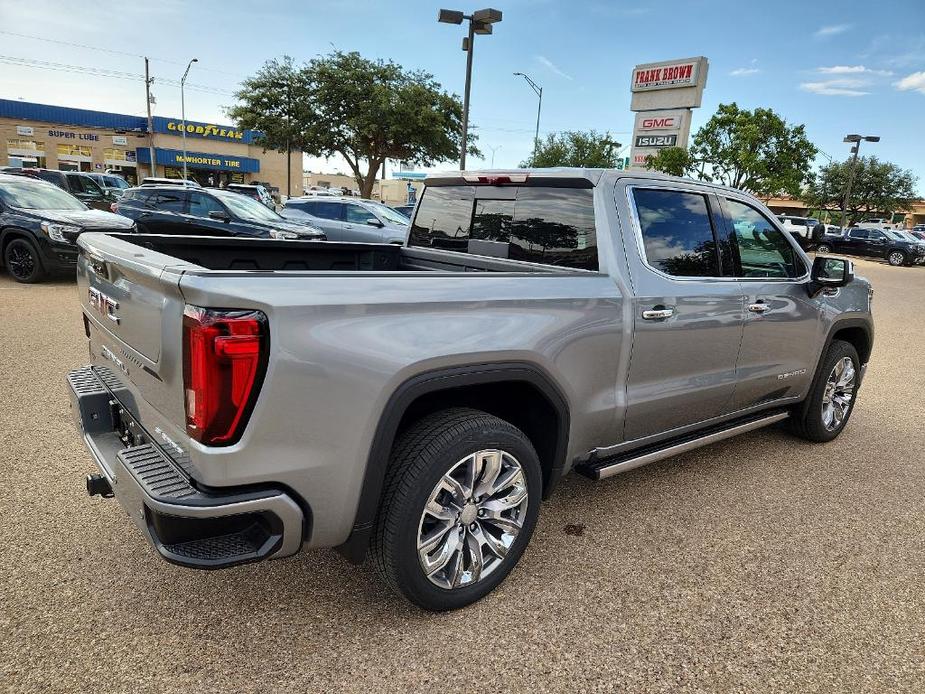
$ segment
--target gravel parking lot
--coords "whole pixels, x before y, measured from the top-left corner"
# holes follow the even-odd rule
[[[586,691],[925,691],[925,466],[922,394],[925,390],[925,267],[897,268],[857,260],[858,272],[874,281],[877,335],[874,356],[851,423],[839,439],[828,445],[808,445],[775,428],[740,437],[598,483],[571,475],[543,508],[532,544],[512,576],[486,600],[460,612],[432,616],[404,604],[385,591],[368,565],[357,571],[333,551],[316,551],[277,561],[216,572],[197,572],[166,564],[147,546],[114,500],[88,499],[82,481],[92,464],[70,419],[63,374],[86,361],[83,332],[73,281],[23,287],[0,275],[0,300],[3,407],[0,411],[0,458],[6,481],[0,490],[0,691],[249,691]]]

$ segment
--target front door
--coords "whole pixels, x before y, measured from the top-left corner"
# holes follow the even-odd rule
[[[734,405],[737,411],[802,394],[808,386],[813,376],[822,327],[818,302],[808,293],[809,269],[791,240],[771,221],[771,217],[744,198],[724,197],[721,201],[726,213],[726,237],[723,247],[730,249],[735,269],[745,293],[746,310],[743,336],[739,353]]]
[[[188,191],[189,204],[184,216],[185,221],[188,229],[185,233],[196,235],[223,236],[235,235],[232,227],[234,223],[229,213],[221,203],[211,196],[197,191]],[[214,219],[209,216],[210,212],[216,212],[226,214],[229,219]]]
[[[744,321],[744,299],[739,281],[723,274],[716,231],[722,223],[718,199],[682,184],[643,181],[617,186],[618,195],[626,194],[634,229],[623,232],[634,293],[634,333],[631,359],[626,386],[626,409],[623,441],[630,441],[692,425],[730,412],[733,406],[736,364]]]

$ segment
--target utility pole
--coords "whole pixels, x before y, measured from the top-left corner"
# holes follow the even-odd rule
[[[291,80],[286,82],[287,102],[287,191],[286,195],[287,199],[291,198],[291,141],[292,129],[291,98]]]
[[[843,140],[845,143],[855,143],[851,150],[853,154],[851,162],[847,184],[841,207],[841,225],[843,229],[846,227],[846,219],[847,209],[850,199],[851,190],[856,171],[860,145],[862,141],[879,142],[880,136],[864,136],[856,134],[849,134]]]
[[[523,77],[538,96],[538,105],[536,121],[536,125],[534,143],[534,162],[538,151],[539,137],[539,130],[542,101],[543,88],[535,83],[529,76],[521,72],[515,72],[514,75]]]
[[[198,62],[198,58],[192,58],[188,64],[180,82],[181,100],[182,141],[183,151],[183,180],[187,181],[187,163],[186,132],[185,105],[184,88],[186,79],[193,62]]]
[[[150,77],[149,70],[149,59],[145,57],[145,75],[146,97],[148,138],[149,142],[150,170],[150,176],[156,177],[156,165],[154,139],[153,121],[151,108],[152,98],[150,90],[150,86],[154,80]]]

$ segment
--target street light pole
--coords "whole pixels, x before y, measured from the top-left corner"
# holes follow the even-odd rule
[[[491,8],[486,8],[467,15],[460,11],[441,9],[438,13],[438,22],[454,24],[461,24],[463,20],[469,20],[468,36],[464,38],[462,47],[467,53],[466,75],[464,93],[460,155],[460,170],[465,170],[468,135],[468,122],[474,42],[474,34],[492,34],[492,24],[502,21],[502,12]]]
[[[538,137],[540,121],[540,117],[542,102],[542,95],[543,91],[542,87],[538,85],[526,74],[521,72],[515,72],[514,75],[523,77],[538,96],[538,104],[535,135],[534,142],[534,161],[538,151],[539,137]]]
[[[151,112],[152,98],[150,91],[150,85],[154,80],[150,77],[149,68],[149,59],[145,56],[145,74],[148,136],[149,144],[150,168],[150,173],[151,177],[156,177],[156,163],[154,137],[152,111]]]
[[[490,146],[489,144],[489,150],[490,148],[492,153],[491,162],[491,168],[494,168],[494,163],[495,153],[497,150],[502,148],[502,145],[494,146]]]
[[[862,141],[879,142],[880,136],[864,136],[856,134],[848,134],[843,140],[843,142],[850,143],[854,143],[852,150],[853,156],[851,162],[848,179],[841,207],[841,225],[843,229],[846,227],[846,215],[852,186],[856,171],[860,145]]]
[[[186,137],[185,102],[184,88],[186,79],[193,62],[198,62],[198,58],[192,58],[188,64],[180,82],[181,92],[181,112],[182,132],[181,130],[183,153],[183,179],[187,181],[187,160]]]

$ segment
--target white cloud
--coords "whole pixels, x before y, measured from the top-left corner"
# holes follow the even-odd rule
[[[925,94],[925,71],[920,71],[918,72],[912,73],[894,83],[894,86],[901,91],[907,91],[912,90]]]
[[[573,80],[573,77],[561,69],[545,56],[539,55],[535,55],[534,58],[553,73],[568,80]]]
[[[814,37],[819,38],[825,38],[840,34],[845,32],[852,28],[852,24],[839,24],[837,25],[829,25],[820,27],[814,34]]]
[[[816,72],[823,74],[838,75],[854,74],[855,75],[872,75],[887,76],[893,74],[892,71],[871,69],[861,65],[848,66],[846,65],[835,65],[837,66],[820,67],[816,68]]]
[[[865,80],[842,78],[815,82],[805,82],[800,84],[800,89],[814,94],[834,96],[863,96],[870,93],[862,90],[870,84]]]
[[[761,70],[757,68],[748,68],[740,67],[742,68],[737,68],[731,71],[729,74],[736,77],[753,75],[761,72]]]

